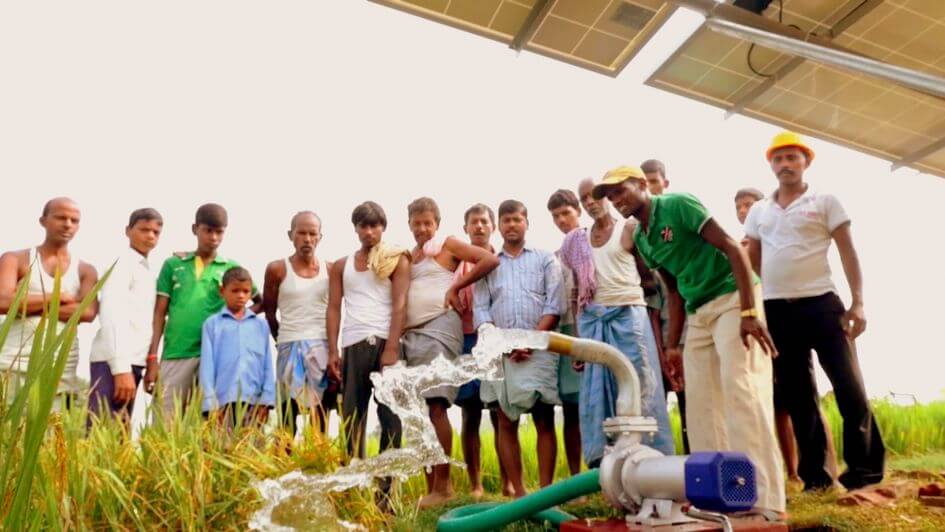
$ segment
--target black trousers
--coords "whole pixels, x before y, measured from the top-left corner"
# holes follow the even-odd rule
[[[885,447],[866,395],[862,377],[854,350],[842,328],[843,302],[832,292],[818,296],[796,299],[766,300],[765,307],[769,329],[779,353],[774,362],[774,370],[778,385],[779,400],[787,409],[791,417],[799,452],[799,473],[805,484],[805,489],[817,489],[832,486],[832,479],[825,466],[827,444],[826,435],[819,411],[819,403],[811,352],[815,351],[821,366],[832,384],[840,413],[843,419],[843,456],[848,468],[838,480],[850,490],[882,481],[884,471]]]
[[[349,456],[365,459],[366,451],[366,430],[368,409],[373,390],[373,385],[370,379],[370,373],[380,369],[380,357],[386,344],[386,339],[370,337],[343,349],[342,363],[342,418],[349,424],[347,428],[347,442]],[[379,403],[376,408],[380,427],[379,453],[391,447],[400,448],[402,441],[402,427],[400,418],[387,406]],[[381,493],[386,495],[390,490],[392,479],[386,476],[380,482]]]
[[[364,459],[365,455],[367,411],[373,390],[373,385],[369,377],[371,372],[380,370],[380,356],[386,344],[386,339],[372,337],[343,349],[342,370],[343,393],[342,406],[342,418],[351,423],[349,429],[348,454]],[[385,405],[378,403],[377,412],[381,432],[379,449],[380,453],[390,447],[401,448],[401,420]]]

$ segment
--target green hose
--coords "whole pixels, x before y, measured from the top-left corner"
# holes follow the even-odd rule
[[[502,506],[508,503],[490,502],[473,504],[457,508],[440,517],[437,530],[451,530],[451,527],[456,527],[461,525],[451,524],[454,520],[471,516]],[[576,517],[566,512],[554,508],[550,508],[528,516],[528,519],[539,524],[545,523],[549,523],[557,528],[564,522],[576,519]],[[451,522],[444,525],[446,521]]]
[[[493,530],[522,519],[531,518],[548,521],[557,526],[574,518],[568,514],[551,508],[555,506],[585,495],[600,491],[598,469],[593,469],[547,487],[525,497],[506,503],[482,503],[454,509],[439,518],[437,532],[473,532]]]

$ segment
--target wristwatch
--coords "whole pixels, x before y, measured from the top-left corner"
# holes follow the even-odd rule
[[[741,317],[744,318],[755,317],[756,319],[759,315],[757,309],[753,308],[749,309],[746,309],[741,311]]]

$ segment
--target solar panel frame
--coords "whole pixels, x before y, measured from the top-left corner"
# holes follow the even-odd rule
[[[907,166],[945,178],[945,169],[940,152],[945,145],[945,100],[862,74],[858,74],[757,47],[753,56],[756,69],[763,73],[776,73],[776,77],[766,78],[753,74],[746,65],[748,42],[713,32],[703,25],[646,80],[647,85],[724,109],[728,113],[738,113],[833,142],[891,161],[895,166]],[[912,9],[924,0],[850,0],[820,20],[796,12],[797,6],[811,5],[813,0],[784,0],[784,23],[809,23],[808,29],[822,35],[831,35],[836,43],[868,56],[869,46],[885,50],[877,59],[892,61],[906,47],[934,31],[929,42],[935,41],[939,31],[945,36],[945,22]],[[891,17],[903,16],[911,24],[925,22],[927,27],[921,28],[901,43],[871,42],[866,37]],[[939,62],[945,69],[945,47],[943,43],[940,60],[933,55],[905,66],[938,75]],[[714,41],[724,57],[713,57],[712,50],[696,49],[701,44]],[[778,17],[776,8],[767,10],[766,17]]]
[[[374,3],[393,8],[506,44],[518,49],[522,49],[611,77],[616,77],[676,10],[675,4],[662,0],[369,0]],[[498,31],[493,26],[499,11],[510,6],[531,10],[542,10],[541,16],[527,20],[515,33]],[[643,28],[631,35],[608,16],[616,12],[622,4],[631,4],[642,10],[653,12],[652,16]],[[488,24],[477,24],[449,14],[453,5],[466,5],[471,2],[479,2],[484,11],[494,10]],[[528,34],[523,43],[519,43],[522,31]],[[534,22],[535,28],[526,28],[528,22]],[[559,47],[550,43],[557,38]]]

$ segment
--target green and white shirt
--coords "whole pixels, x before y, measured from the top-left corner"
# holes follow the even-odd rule
[[[157,295],[170,298],[164,336],[163,359],[182,359],[199,357],[201,350],[201,330],[203,322],[210,316],[220,311],[224,304],[220,291],[223,274],[229,269],[239,265],[234,261],[217,256],[209,263],[204,265],[198,277],[197,256],[192,252],[184,256],[173,255],[164,262],[157,280]],[[254,296],[256,292],[255,285],[253,291]]]
[[[704,226],[712,217],[697,198],[688,193],[672,193],[652,197],[649,215],[649,226],[645,231],[641,223],[634,232],[634,241],[641,256],[650,269],[661,268],[676,278],[678,291],[686,303],[686,311],[690,315],[703,305],[719,297],[737,291],[737,286],[727,255],[702,238],[701,233]]]

